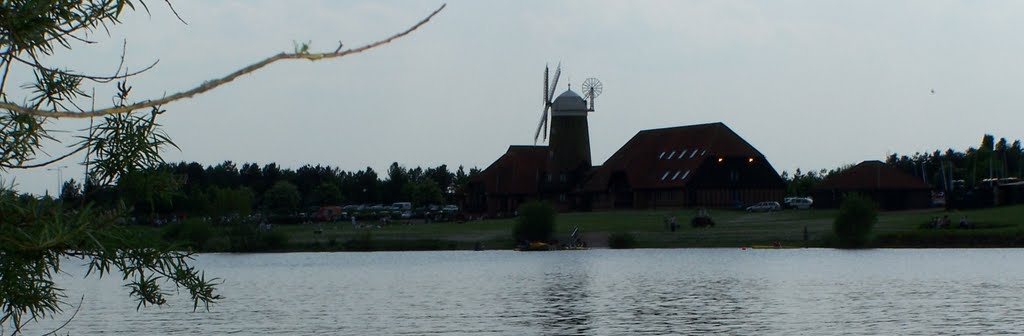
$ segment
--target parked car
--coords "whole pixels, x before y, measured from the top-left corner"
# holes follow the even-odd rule
[[[779,203],[774,201],[766,201],[764,202],[760,202],[746,208],[746,211],[751,212],[759,212],[778,211],[782,209]]]
[[[788,198],[784,201],[786,208],[799,209],[808,209],[812,207],[813,203],[813,199],[805,197],[795,197],[791,198]]]

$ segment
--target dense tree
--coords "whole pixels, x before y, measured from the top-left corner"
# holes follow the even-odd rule
[[[840,206],[839,212],[833,224],[833,231],[837,239],[839,246],[845,248],[860,248],[868,246],[874,226],[877,221],[877,206],[870,198],[856,194],[851,194],[844,198]]]
[[[0,187],[0,325],[12,325],[16,335],[25,322],[50,316],[62,310],[62,289],[53,280],[53,275],[63,270],[62,263],[69,258],[84,260],[89,266],[90,274],[105,275],[115,273],[124,279],[132,297],[138,300],[139,306],[166,303],[167,283],[189,293],[196,309],[220,298],[214,291],[215,280],[206,279],[200,271],[189,265],[191,253],[136,234],[123,228],[128,212],[125,207],[113,207],[118,197],[156,212],[179,183],[171,171],[157,169],[162,163],[161,151],[175,146],[156,122],[166,104],[207,92],[277,61],[299,59],[315,61],[341,57],[371,49],[403,36],[423,25],[445,6],[404,32],[362,47],[342,50],[341,46],[328,53],[312,53],[306,44],[292,53],[280,53],[222,77],[204,82],[196,88],[134,103],[129,79],[145,71],[129,72],[119,65],[112,74],[92,75],[46,63],[50,56],[68,51],[86,42],[100,30],[111,29],[121,22],[121,16],[147,4],[140,0],[87,0],[83,1],[0,1],[0,172],[16,169],[33,169],[47,166],[81,152],[87,152],[88,177],[84,189],[85,198],[104,207],[85,206],[71,211],[48,197],[40,199],[14,192],[9,185]],[[41,149],[58,140],[51,135],[60,120],[96,118],[95,126],[72,135],[79,139],[65,154],[50,156]],[[86,111],[86,86],[114,86],[113,106]],[[217,184],[227,182],[229,187],[237,187],[238,180],[217,180]],[[221,174],[231,175],[230,168],[223,164]]]
[[[267,209],[277,213],[286,214],[291,213],[298,209],[301,201],[301,195],[297,187],[293,184],[287,181],[278,181],[269,189],[263,194],[264,205]]]

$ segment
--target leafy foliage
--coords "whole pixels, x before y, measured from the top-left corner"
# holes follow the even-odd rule
[[[67,258],[78,258],[90,266],[87,275],[120,274],[140,307],[151,304],[164,304],[167,284],[186,290],[194,301],[194,308],[214,302],[220,297],[214,293],[215,279],[208,279],[188,264],[193,255],[153,238],[140,236],[124,228],[132,207],[142,205],[152,214],[175,197],[180,184],[176,176],[157,168],[163,165],[161,150],[176,146],[155,121],[163,112],[161,105],[206,92],[279,60],[304,59],[313,61],[336,58],[365,51],[391,42],[416,30],[444,9],[443,5],[409,29],[365,46],[344,50],[340,44],[333,52],[314,53],[309,50],[310,42],[302,44],[294,53],[280,53],[189,90],[135,103],[130,103],[128,79],[148,70],[151,66],[132,74],[123,69],[125,55],[112,75],[100,76],[83,74],[46,65],[45,60],[59,50],[70,50],[78,43],[94,43],[87,38],[98,29],[107,29],[120,23],[121,15],[135,10],[137,4],[149,11],[143,0],[12,0],[0,2],[0,171],[44,167],[86,150],[88,171],[79,204],[67,208],[61,201],[16,194],[9,185],[0,186],[0,326],[10,322],[18,334],[24,322],[44,318],[61,310],[62,290],[51,279]],[[66,154],[54,157],[42,151],[43,144],[61,142],[49,135],[50,123],[59,118],[84,118],[101,116],[99,123],[79,132],[78,140]],[[116,82],[114,107],[87,111],[81,108],[84,99],[93,98],[85,94],[83,85],[102,85]],[[33,78],[20,86],[25,91],[25,97],[10,97],[11,75],[33,73]],[[185,194],[206,197],[204,190],[186,190]],[[221,194],[213,190],[214,200],[222,199]],[[37,153],[44,153],[41,163]]]
[[[290,182],[284,181],[279,181],[264,194],[264,202],[268,208],[277,212],[286,214],[295,210],[299,205],[301,200],[301,196],[296,186]]]
[[[532,242],[536,241],[545,242],[549,241],[555,229],[556,209],[549,203],[542,201],[533,201],[521,205],[518,211],[518,217],[515,222],[513,235],[517,241],[528,241]]]
[[[850,194],[845,198],[840,206],[839,212],[833,224],[833,231],[841,248],[857,248],[866,247],[870,241],[871,236],[874,226],[878,220],[878,214],[877,207],[871,199],[857,194]]]
[[[152,237],[141,236],[124,228],[130,208],[123,202],[146,204],[151,211],[177,188],[170,175],[152,169],[162,164],[161,149],[175,146],[155,121],[163,110],[156,106],[147,113],[132,112],[108,115],[88,130],[82,131],[68,153],[41,163],[34,163],[45,144],[58,141],[50,135],[50,119],[5,107],[0,110],[0,171],[42,167],[84,150],[90,151],[90,177],[82,189],[73,181],[63,187],[66,197],[60,201],[18,195],[8,185],[0,187],[0,325],[13,324],[16,334],[25,322],[46,317],[61,311],[63,291],[51,278],[62,269],[62,263],[78,260],[89,265],[88,275],[105,276],[114,272],[122,277],[139,306],[164,304],[168,293],[163,287],[169,284],[190,294],[196,309],[216,301],[220,297],[213,292],[218,280],[208,278],[188,264],[193,255]],[[129,74],[119,67],[112,76],[95,76],[45,65],[44,56],[71,49],[75,43],[84,42],[96,29],[119,23],[120,16],[143,2],[130,0],[34,1],[0,1],[0,103],[24,102],[24,108],[40,110],[69,110],[83,112],[76,100],[92,98],[85,94],[82,86],[116,83],[115,105],[129,104]],[[102,208],[81,201],[87,197],[95,199],[116,182],[123,199],[109,202]],[[20,85],[26,96],[11,98],[12,75],[31,72],[32,78]]]
[[[614,233],[609,235],[608,240],[608,247],[612,249],[628,249],[634,247],[636,243],[636,239],[634,235],[630,233],[626,232],[620,232],[618,233]]]

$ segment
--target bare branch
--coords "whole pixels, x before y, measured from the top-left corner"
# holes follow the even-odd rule
[[[176,10],[170,1],[171,0],[165,0],[165,1],[167,5],[171,10],[173,14],[177,17],[179,21],[186,25],[188,25],[188,23],[182,19],[182,18]]]
[[[0,168],[13,169],[29,169],[42,167],[47,166],[56,162],[60,161],[85,149],[88,148],[88,143],[74,150],[59,157],[42,163],[27,165],[11,165],[3,163],[0,163]]]
[[[122,75],[120,73],[123,68],[124,56],[122,52],[122,60],[118,67],[117,72],[111,76],[100,76],[80,74],[65,71],[53,68],[49,68],[41,64],[41,62],[32,54],[33,61],[26,60],[16,56],[9,56],[13,59],[30,67],[45,71],[77,77],[100,83],[107,83],[114,80],[127,78],[141,74],[155,67],[159,63],[159,59],[155,61],[141,70],[130,73],[126,73]]]
[[[437,14],[445,8],[447,4],[443,5],[409,29],[385,39],[353,49],[337,52],[315,53],[280,53],[256,63],[250,65],[221,78],[208,81],[193,89],[173,94],[162,98],[119,107],[112,107],[89,112],[55,111],[46,111],[5,102],[0,102],[0,109],[6,109],[16,112],[36,116],[60,118],[84,118],[125,113],[141,109],[149,108],[188,98],[204,93],[234,80],[241,76],[246,75],[277,61],[289,59],[306,59],[312,61],[342,57],[363,52],[391,42],[396,39],[403,37],[416,30],[427,23]]]

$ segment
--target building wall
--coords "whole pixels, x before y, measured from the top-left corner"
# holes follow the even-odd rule
[[[633,191],[633,209],[650,209],[672,207],[735,207],[744,206],[763,201],[782,201],[785,191],[782,189],[767,189],[763,188],[739,189],[693,189],[689,190],[680,188],[674,189],[638,190]],[[594,209],[614,209],[614,196],[609,193],[602,193],[593,195],[592,204]]]

